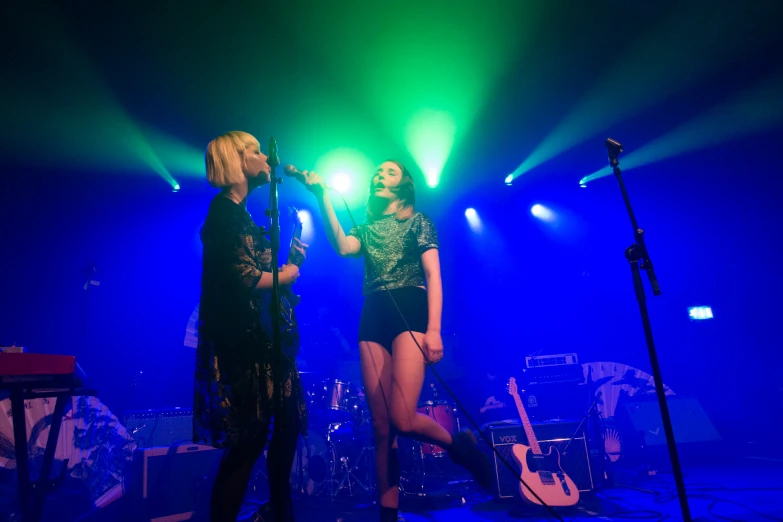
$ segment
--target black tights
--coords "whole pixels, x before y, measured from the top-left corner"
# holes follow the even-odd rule
[[[235,522],[241,508],[252,471],[265,445],[268,433],[266,430],[253,440],[226,450],[220,465],[213,487],[210,508],[210,522]],[[267,455],[267,465],[269,477],[270,497],[270,505],[273,516],[282,511],[287,519],[291,516],[290,481],[290,472],[295,455],[300,427],[298,414],[295,407],[287,407],[285,429],[281,432],[275,429]],[[282,476],[280,470],[284,470],[285,480],[281,480]],[[291,400],[287,406],[296,401]]]

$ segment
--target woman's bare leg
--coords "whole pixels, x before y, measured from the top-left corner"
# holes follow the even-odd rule
[[[393,345],[392,363],[393,367],[391,407],[390,412],[392,426],[399,434],[424,442],[437,444],[447,450],[452,460],[466,467],[482,487],[487,491],[492,491],[494,477],[491,461],[477,448],[475,438],[472,433],[463,432],[452,435],[432,418],[416,411],[423,383],[426,366],[424,355],[411,337],[410,332],[404,332],[395,338]],[[421,347],[425,334],[412,332]]]
[[[411,337],[410,333],[406,331],[396,337],[393,342],[392,357],[392,388],[390,408],[391,423],[398,433],[422,442],[431,443],[447,448],[452,444],[451,434],[431,417],[417,412],[417,408],[425,376],[425,360],[424,355]],[[412,332],[421,347],[423,345],[424,333]]]
[[[391,428],[389,409],[392,391],[392,358],[388,351],[380,344],[374,342],[360,341],[360,360],[365,392],[372,419],[375,444],[376,470],[381,507],[397,509],[398,505],[399,485],[399,466],[396,453],[396,437]]]

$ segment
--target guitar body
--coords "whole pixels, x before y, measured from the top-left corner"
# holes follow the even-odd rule
[[[293,360],[297,357],[300,347],[300,337],[298,323],[296,315],[296,309],[302,298],[294,293],[291,285],[279,285],[279,308],[281,343],[284,354]],[[272,322],[273,300],[271,291],[261,292],[261,305],[262,311],[260,319],[262,328],[267,335],[271,339],[273,335],[273,327]],[[298,216],[298,211],[292,207],[288,207],[294,222],[294,228],[292,239],[301,239],[302,224]]]
[[[549,506],[574,506],[579,500],[579,492],[573,480],[561,469],[559,450],[550,446],[548,454],[535,455],[529,447],[521,444],[515,444],[512,449],[513,458],[521,470],[521,479]],[[531,491],[520,482],[519,487],[521,499],[530,504],[542,505],[531,492]]]
[[[296,314],[295,305],[290,303],[296,298],[297,304],[300,299],[299,296],[294,295],[288,287],[284,285],[280,285],[280,326],[281,342],[284,353],[290,357],[295,357],[299,350],[299,331]],[[261,292],[261,327],[270,339],[273,335],[272,316],[273,304],[272,291]],[[294,299],[289,299],[289,294]]]
[[[559,507],[576,505],[579,500],[579,492],[575,483],[563,470],[560,461],[560,454],[556,447],[551,446],[546,454],[542,452],[525,409],[519,396],[516,380],[512,377],[509,382],[509,394],[513,397],[528,440],[529,446],[521,444],[515,444],[512,448],[513,457],[521,472],[520,476],[525,485],[520,481],[519,488],[521,499],[529,504],[542,505],[536,495],[547,505]]]

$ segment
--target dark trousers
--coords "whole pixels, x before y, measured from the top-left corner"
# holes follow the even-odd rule
[[[252,441],[225,450],[213,487],[210,508],[210,522],[235,522],[240,511],[252,471],[267,441],[268,430]],[[281,512],[285,514],[284,519],[290,518],[292,509],[290,493],[290,474],[301,428],[295,400],[285,400],[285,415],[283,429],[274,429],[267,456],[267,465],[269,478],[271,514],[277,519],[277,514]]]

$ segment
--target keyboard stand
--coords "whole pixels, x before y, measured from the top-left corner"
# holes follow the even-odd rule
[[[2,382],[2,388],[10,391],[18,484],[18,496],[22,522],[37,522],[41,519],[44,502],[47,494],[53,488],[55,481],[49,478],[67,400],[74,396],[97,396],[96,390],[74,386],[58,386],[56,379],[52,381],[36,381]],[[30,479],[30,470],[24,401],[38,398],[56,398],[52,421],[46,445],[39,479],[33,483]],[[71,383],[74,377],[68,376]]]

